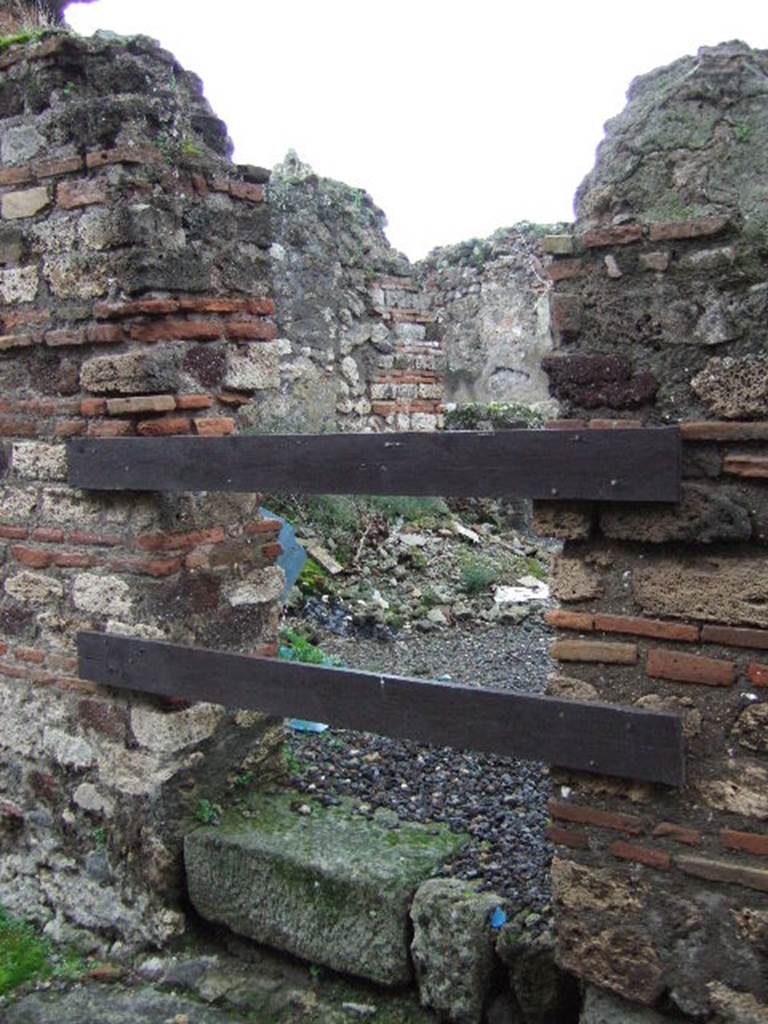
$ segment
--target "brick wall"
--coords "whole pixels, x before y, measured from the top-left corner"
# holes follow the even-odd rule
[[[231,165],[226,131],[202,98],[200,82],[148,39],[86,41],[55,32],[34,43],[12,48],[0,58],[0,449],[3,483],[0,499],[0,833],[0,903],[41,920],[56,938],[84,926],[102,950],[113,940],[160,943],[182,927],[179,842],[201,802],[219,799],[241,767],[267,770],[281,729],[257,715],[230,715],[211,705],[190,707],[113,694],[77,679],[75,640],[78,630],[93,629],[273,655],[283,578],[276,565],[278,524],[260,520],[257,495],[102,495],[73,490],[67,484],[66,439],[79,436],[231,435],[243,426],[243,409],[276,383],[278,356],[266,250],[270,240],[263,171]]]
[[[610,125],[595,170],[582,189],[580,213],[573,235],[550,238],[552,311],[556,351],[543,362],[567,419],[551,426],[631,428],[638,424],[679,423],[683,438],[683,501],[675,506],[538,504],[535,517],[540,531],[566,540],[554,570],[553,590],[563,606],[549,614],[559,672],[549,681],[552,694],[681,713],[687,740],[688,783],[680,790],[558,772],[552,802],[553,882],[560,960],[587,981],[640,1002],[706,1019],[715,1011],[735,1022],[743,993],[755,1003],[756,1020],[768,1012],[768,575],[765,546],[768,535],[768,405],[763,237],[745,204],[742,177],[760,173],[741,162],[741,136],[732,125],[750,105],[749,72],[766,57],[732,44],[700,53],[691,90],[692,57],[634,84],[626,114]],[[661,153],[666,130],[695,116],[712,125],[713,136],[693,156],[685,149]],[[617,158],[635,138],[632,174]],[[719,176],[715,202],[701,183]]]

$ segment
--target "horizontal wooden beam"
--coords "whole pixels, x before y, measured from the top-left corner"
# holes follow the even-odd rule
[[[598,703],[567,700],[358,671],[313,666],[87,631],[78,635],[79,677],[109,686],[260,711],[268,714],[325,722],[332,725],[394,737],[551,763],[566,768],[676,785],[684,782],[684,756],[681,718],[678,714],[622,708]]]
[[[312,435],[268,435],[215,438],[181,437],[155,438],[73,439],[69,444],[69,480],[72,486],[100,490],[172,491],[233,491],[267,493],[318,493],[517,497],[541,499],[652,502],[674,502],[680,499],[680,437],[677,428],[619,430],[448,432]]]

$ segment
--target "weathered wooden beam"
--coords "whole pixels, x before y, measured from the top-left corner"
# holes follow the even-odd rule
[[[78,634],[79,677],[113,687],[255,710],[274,715],[326,722],[331,725],[434,744],[547,762],[566,768],[676,785],[684,782],[684,751],[681,718],[677,714],[616,707],[599,703],[573,701],[344,669],[333,669],[106,634],[87,632]]]
[[[572,500],[674,502],[680,499],[680,436],[676,427],[632,430],[504,431],[493,433],[459,432],[311,435],[269,435],[216,438],[179,437],[157,438],[75,439],[69,443],[69,483],[75,487],[100,490],[172,491],[233,491],[267,493],[321,493],[515,497]]]

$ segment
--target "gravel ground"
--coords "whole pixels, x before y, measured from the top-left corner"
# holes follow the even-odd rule
[[[513,902],[513,910],[528,909],[546,918],[549,908],[548,868],[551,854],[544,837],[549,780],[545,767],[538,763],[436,747],[348,731],[330,730],[322,734],[293,733],[290,742],[293,782],[298,788],[329,803],[342,796],[357,798],[362,813],[398,820],[447,822],[453,830],[468,832],[472,839],[459,859],[447,870],[456,877],[479,880],[482,888],[494,891]],[[552,667],[547,650],[551,635],[536,612],[519,625],[464,622],[427,634],[415,632],[386,641],[358,635],[343,637],[318,629],[319,646],[349,667],[429,678],[447,678],[456,682],[531,693],[541,692]]]

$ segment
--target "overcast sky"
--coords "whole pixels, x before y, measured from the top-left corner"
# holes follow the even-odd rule
[[[143,33],[158,39],[204,81],[207,98],[229,127],[237,161],[273,166],[291,147],[319,173],[367,189],[388,215],[390,241],[415,259],[432,247],[478,236],[523,219],[544,222],[572,219],[572,193],[592,164],[604,121],[621,110],[630,78],[707,45],[736,38],[768,50],[768,4],[763,0],[645,0],[631,4],[608,0],[554,0],[526,3],[512,0],[274,0],[269,4],[251,0],[99,0],[89,5],[73,5],[66,14],[72,27],[86,35],[101,27],[124,34]]]

